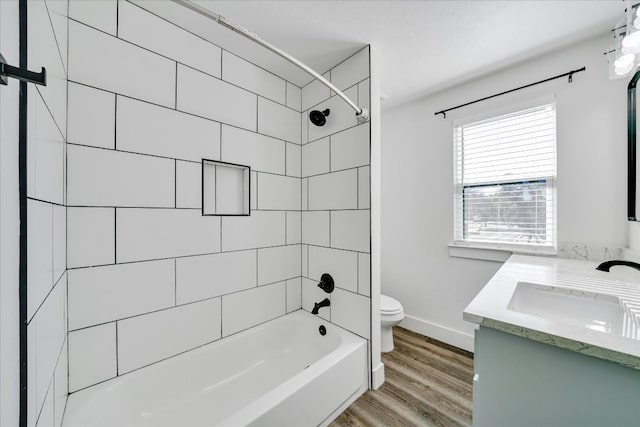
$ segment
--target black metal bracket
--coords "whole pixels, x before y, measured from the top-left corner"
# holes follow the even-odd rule
[[[8,85],[8,78],[15,78],[19,80],[40,85],[46,86],[46,70],[43,66],[39,73],[8,65],[4,57],[0,53],[0,84],[4,85]]]

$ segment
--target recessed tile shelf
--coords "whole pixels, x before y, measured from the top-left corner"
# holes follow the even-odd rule
[[[250,167],[248,166],[205,159],[202,159],[202,215],[207,216],[250,216]]]

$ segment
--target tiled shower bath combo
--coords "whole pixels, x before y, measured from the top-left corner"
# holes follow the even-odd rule
[[[47,39],[38,30],[30,46],[37,52],[41,44],[59,42],[47,92],[37,96],[34,88],[30,119],[34,130],[29,145],[39,163],[30,200],[29,237],[54,241],[46,253],[30,253],[29,270],[43,279],[30,281],[29,426],[39,424],[53,414],[59,426],[66,406],[65,424],[80,425],[85,421],[82,407],[112,386],[144,388],[146,371],[161,379],[164,365],[182,363],[188,373],[190,357],[209,353],[207,344],[230,337],[240,339],[258,325],[271,335],[268,322],[301,309],[311,313],[315,304],[329,297],[330,306],[319,308],[319,320],[277,320],[294,328],[296,323],[323,321],[330,333],[363,342],[352,347],[357,356],[354,390],[319,416],[320,423],[356,392],[369,387],[371,311],[370,295],[370,122],[360,124],[343,100],[315,81],[300,87],[128,1],[72,2],[55,11],[50,4],[62,2],[29,2],[30,22],[50,29]],[[370,60],[368,46],[328,70],[324,76],[359,105],[369,108]],[[234,355],[213,352],[206,363],[217,365],[217,370],[234,369]],[[315,126],[308,120],[311,110],[330,110],[325,126]],[[336,291],[328,294],[317,286],[323,273],[331,273]],[[244,212],[235,216],[233,207],[239,205]],[[246,166],[246,172],[224,166]]]

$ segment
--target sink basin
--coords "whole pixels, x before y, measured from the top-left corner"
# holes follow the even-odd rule
[[[579,327],[583,327],[602,332],[618,334],[629,337],[636,336],[640,327],[637,317],[626,308],[624,303],[620,298],[610,295],[593,293],[579,290],[522,282],[518,282],[515,290],[507,308],[513,311],[527,314]]]

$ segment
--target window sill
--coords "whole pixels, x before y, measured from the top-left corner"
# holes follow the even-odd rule
[[[448,245],[449,249],[449,256],[452,257],[474,259],[498,262],[504,262],[513,254],[518,254],[544,256],[556,256],[558,251],[554,248],[528,247],[512,247],[504,246],[484,245],[480,243],[475,244],[456,242],[452,242]]]

